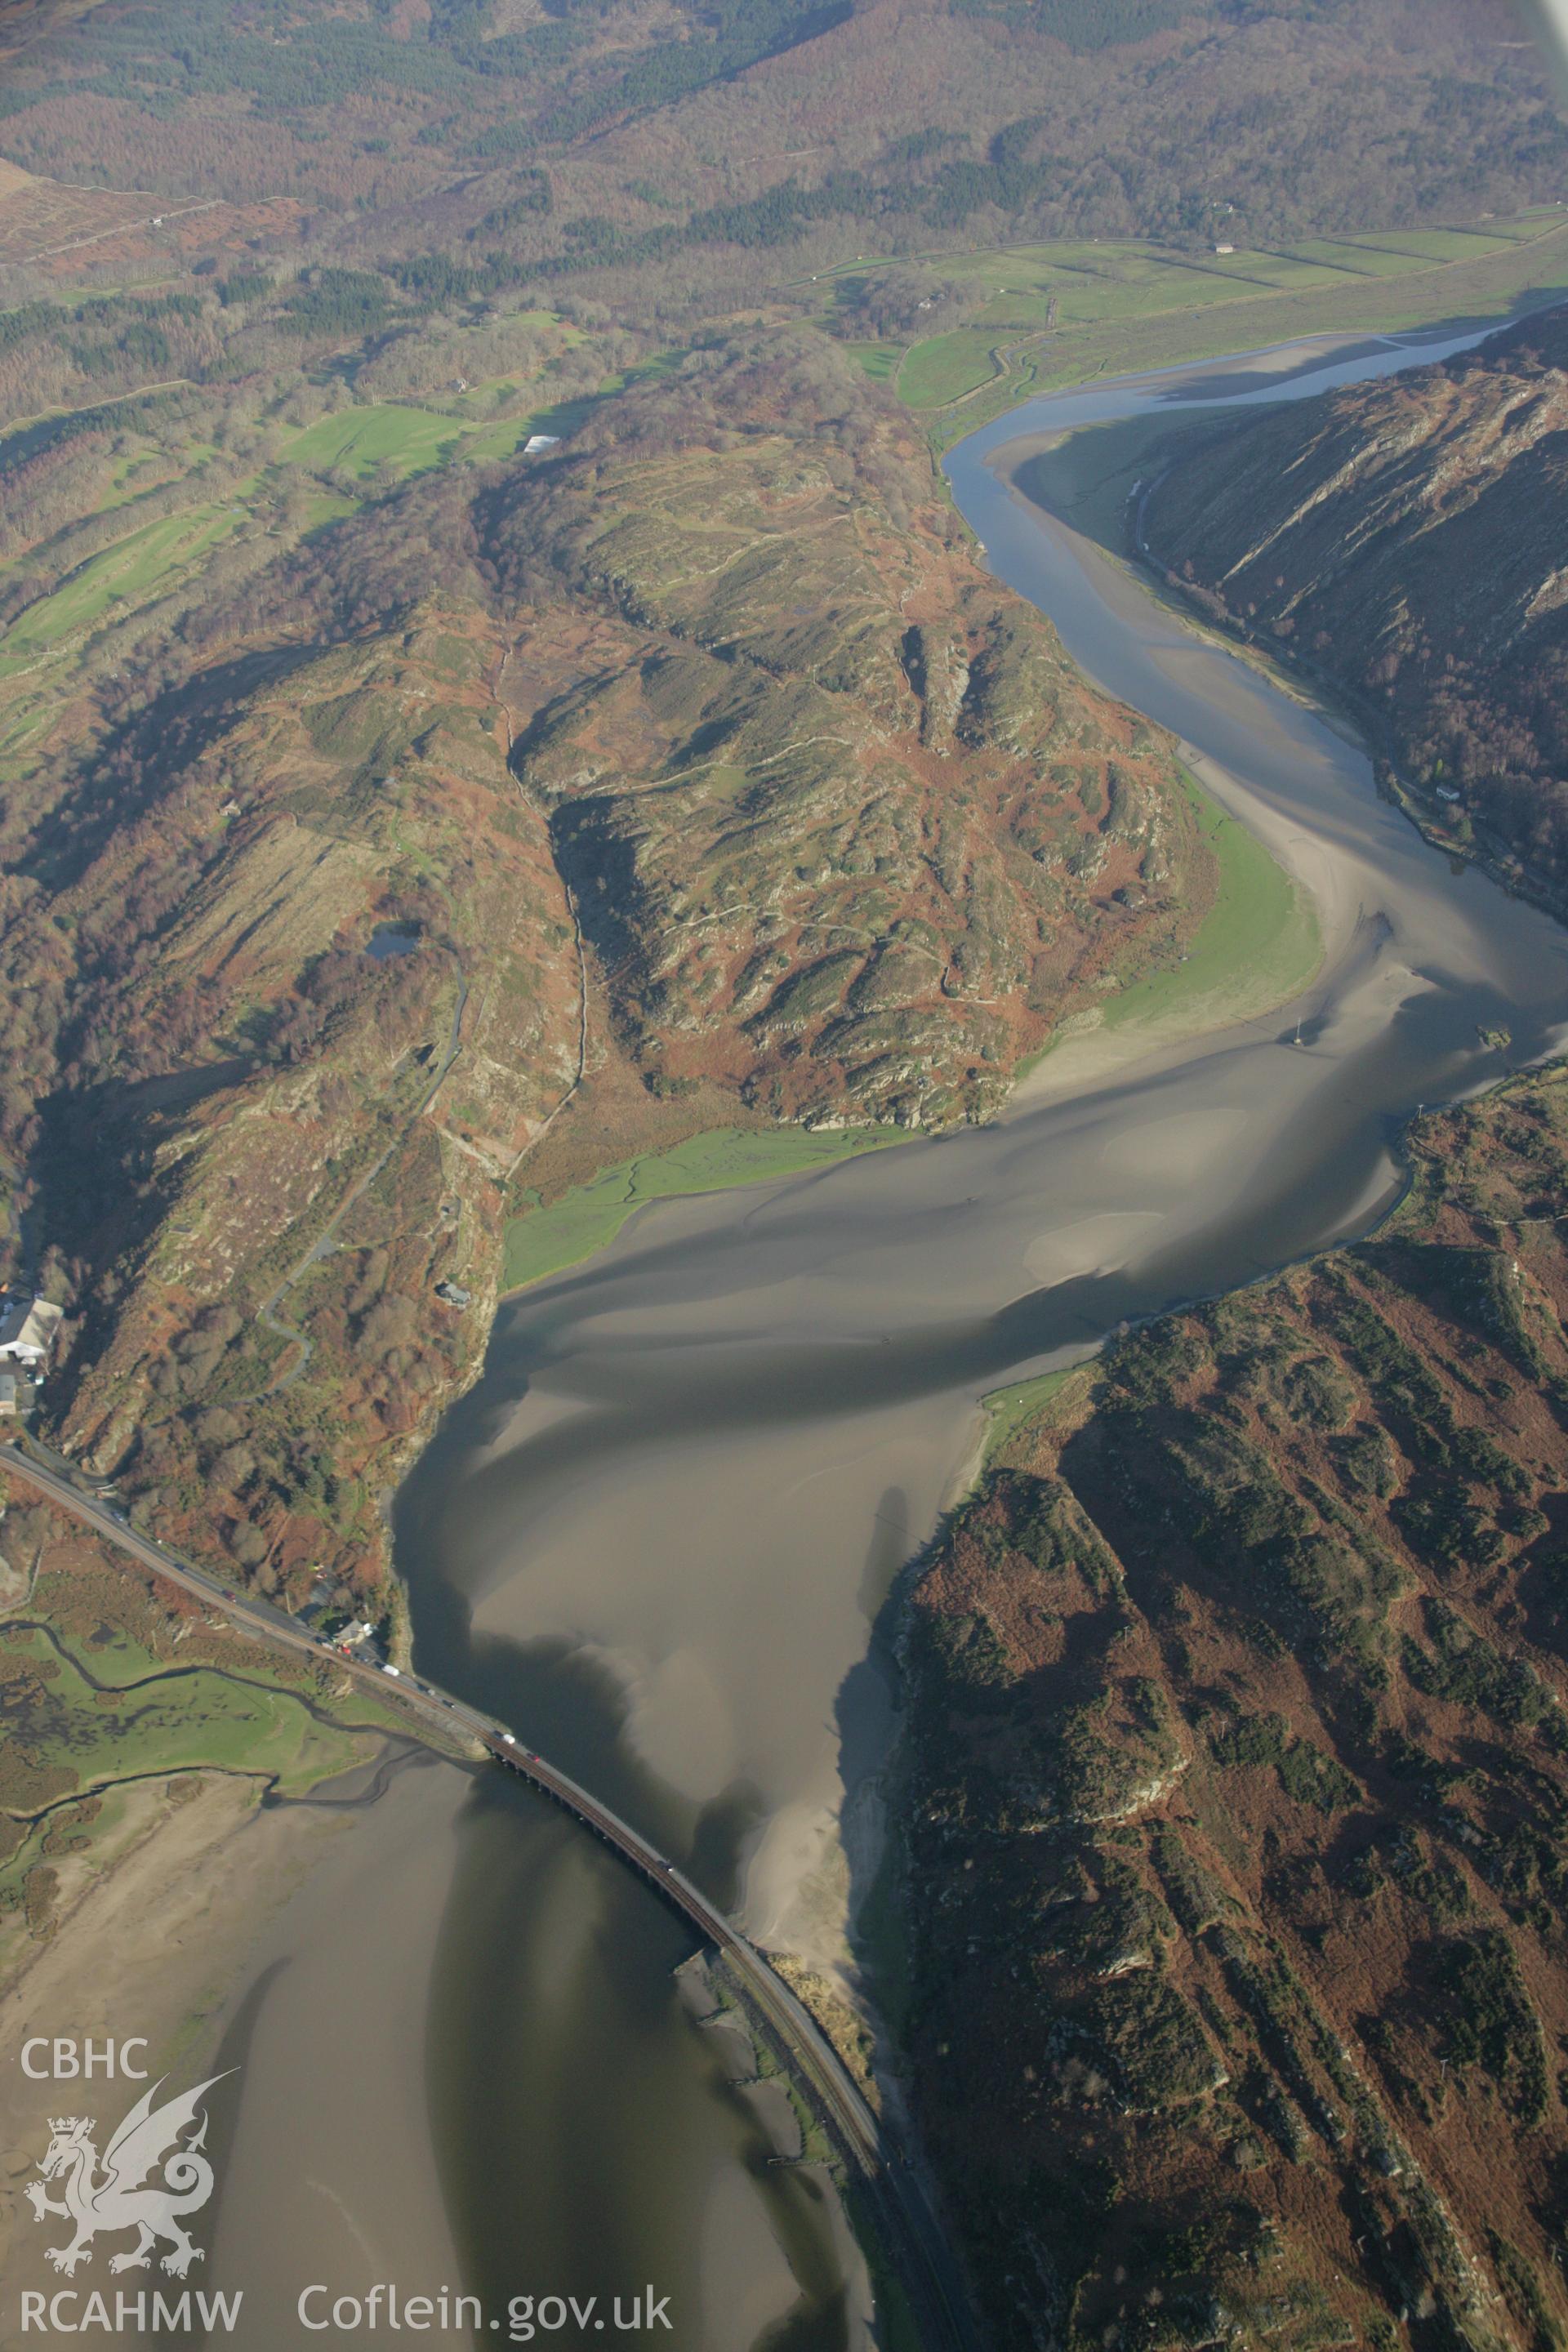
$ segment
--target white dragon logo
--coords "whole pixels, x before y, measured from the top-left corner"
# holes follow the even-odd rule
[[[140,2233],[135,2247],[110,2258],[110,2272],[149,2267],[158,2241],[168,2241],[172,2251],[162,2259],[162,2270],[180,2278],[204,2255],[182,2226],[182,2218],[205,2206],[216,2184],[212,2165],[202,2151],[207,2131],[205,2112],[194,2137],[181,2146],[178,2136],[197,2117],[202,2097],[223,2075],[211,2078],[154,2109],[152,2104],[165,2077],[152,2085],[121,2121],[103,2154],[101,2175],[92,2117],[51,2118],[51,2140],[38,2168],[42,2179],[27,2183],[25,2192],[37,2221],[53,2214],[73,2221],[76,2234],[68,2245],[45,2249],[50,2263],[68,2275],[90,2257],[94,2237],[134,2229]],[[64,2201],[48,2198],[42,2183],[61,2179]],[[160,2165],[163,2178],[159,2185],[142,2185]]]

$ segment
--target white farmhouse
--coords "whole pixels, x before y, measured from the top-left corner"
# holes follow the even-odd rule
[[[0,1361],[37,1370],[45,1364],[57,1329],[62,1318],[62,1307],[37,1297],[28,1301],[17,1294],[0,1304]]]

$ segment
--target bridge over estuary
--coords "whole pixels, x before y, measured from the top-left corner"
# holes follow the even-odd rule
[[[497,1765],[525,1782],[612,1849],[722,1958],[728,1980],[741,1994],[752,2030],[764,2041],[826,2133],[842,2168],[851,2200],[858,2203],[908,2300],[927,2352],[979,2352],[968,2289],[920,2177],[865,2100],[831,2043],[764,1955],[675,1864],[579,1783],[522,1744],[511,1728],[413,1673],[392,1679],[369,1662],[333,1658],[347,1673],[410,1718],[410,1731],[428,1727],[449,1748],[455,1732],[468,1738]],[[129,1522],[123,1511],[103,1495],[15,1443],[0,1443],[0,1468],[32,1486],[113,1548],[220,1611],[237,1630],[276,1645],[319,1657],[326,1644],[282,1610],[235,1589]]]

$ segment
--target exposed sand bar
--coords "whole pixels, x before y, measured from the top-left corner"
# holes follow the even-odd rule
[[[250,1783],[216,1779],[157,1825],[102,1881],[23,1977],[0,2016],[0,2067],[5,2091],[5,2283],[0,2342],[19,2341],[20,2293],[62,2287],[45,2252],[71,2235],[58,2219],[37,2222],[19,2193],[48,2139],[48,2117],[63,2113],[92,2115],[100,2153],[143,2085],[130,2081],[31,2081],[17,2061],[30,2034],[148,2042],[140,2060],[174,2092],[224,2073],[206,2102],[217,2189],[192,2231],[205,2252],[188,2284],[244,2294],[238,2326],[222,2338],[241,2352],[271,2352],[300,2338],[294,2302],[311,2277],[340,2281],[349,2293],[376,2278],[459,2276],[429,2145],[425,2091],[425,2009],[430,1956],[454,1868],[456,1822],[470,1794],[471,1776],[421,1751],[405,1751],[387,1771],[368,1768],[321,1789],[321,1802],[258,1810]],[[104,2240],[72,2282],[83,2293],[174,2286],[158,2268],[112,2276],[108,2263],[132,2243],[122,2232]]]

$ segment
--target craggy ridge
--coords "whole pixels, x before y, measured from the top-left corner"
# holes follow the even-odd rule
[[[1568,2218],[1568,1978],[1562,1833],[1568,1820],[1568,1261],[1556,1209],[1568,1181],[1568,1080],[1552,1074],[1418,1127],[1411,1197],[1380,1237],[1118,1341],[1013,1433],[916,1588],[904,1646],[911,1716],[900,1816],[913,1989],[905,2030],[925,2122],[1002,2344],[1368,2343],[1496,2347],[1555,2345],[1568,2311],[1556,2255]]]
[[[1465,848],[1479,845],[1510,869],[1561,895],[1568,861],[1567,613],[1562,556],[1568,510],[1568,311],[1556,309],[1449,361],[1262,414],[1177,457],[1146,498],[1142,518],[1150,553],[1172,562],[1172,581],[1210,611],[1350,687],[1378,724],[1425,820]]]

